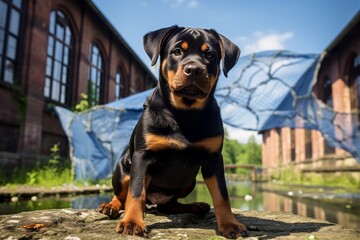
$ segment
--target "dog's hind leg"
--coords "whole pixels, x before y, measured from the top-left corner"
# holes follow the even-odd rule
[[[209,204],[201,202],[197,202],[186,204],[180,203],[178,202],[178,198],[183,198],[190,194],[194,188],[196,184],[195,180],[192,184],[182,189],[168,202],[164,204],[158,204],[157,207],[158,211],[162,213],[171,214],[191,213],[196,215],[200,217],[204,216],[210,209],[210,208]]]

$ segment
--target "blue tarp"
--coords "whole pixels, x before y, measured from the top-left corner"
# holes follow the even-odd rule
[[[224,124],[234,127],[248,130],[261,131],[279,127],[306,128],[320,130],[330,146],[331,145],[345,149],[360,161],[360,141],[359,124],[355,115],[334,112],[312,94],[312,88],[315,83],[320,56],[315,54],[298,54],[286,51],[266,51],[240,58],[239,62],[229,73],[227,78],[221,75],[215,94],[217,100],[220,106]],[[96,180],[110,177],[115,166],[128,142],[133,129],[142,112],[144,100],[154,90],[150,90],[110,103],[92,108],[84,112],[76,114],[62,107],[55,107],[70,143],[70,152],[77,180]]]

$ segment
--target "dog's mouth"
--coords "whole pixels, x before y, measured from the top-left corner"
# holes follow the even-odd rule
[[[178,90],[175,90],[174,93],[179,96],[190,99],[202,99],[206,97],[207,95],[206,93],[196,86],[194,85],[190,85],[188,86],[187,86]]]

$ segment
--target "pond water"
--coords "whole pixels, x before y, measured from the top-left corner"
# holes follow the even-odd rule
[[[352,193],[342,192],[338,190],[323,188],[314,188],[292,187],[291,190],[268,184],[255,184],[249,181],[228,181],[228,188],[232,207],[244,210],[257,210],[293,212],[293,213],[340,224],[346,228],[359,229],[360,225],[360,193]],[[95,208],[101,203],[110,201],[112,197],[112,193],[106,193],[99,195],[85,195],[69,197],[63,197],[39,198],[25,201],[9,202],[4,202],[0,203],[0,214],[10,214],[25,211],[55,208],[72,208],[79,209],[88,208],[90,209]],[[191,194],[186,199],[182,199],[182,202],[191,202],[198,201],[207,202],[212,205],[210,196],[204,184],[199,183]]]

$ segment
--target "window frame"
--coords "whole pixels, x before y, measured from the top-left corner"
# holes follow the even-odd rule
[[[125,87],[123,75],[123,72],[122,72],[120,67],[118,67],[116,72],[115,75],[115,81],[114,94],[115,100],[119,100],[125,97]],[[120,76],[119,78],[117,77]]]
[[[93,41],[90,45],[89,69],[88,78],[88,92],[87,90],[89,105],[92,106],[99,105],[99,104],[103,103],[104,93],[103,91],[105,70],[105,64],[103,55],[100,47],[98,43]],[[93,75],[95,72],[95,97],[93,96],[92,89],[92,83],[94,83]],[[96,55],[96,59],[93,59],[94,55]],[[96,51],[98,52],[94,52],[94,49],[98,50]]]
[[[74,44],[75,44],[73,32],[69,19],[61,9],[55,9],[51,11],[50,16],[48,43],[46,61],[44,91],[44,97],[49,101],[66,106],[70,106],[71,102],[72,81],[74,50]],[[58,36],[60,30],[60,26],[63,29],[62,36]],[[53,90],[57,85],[57,89]]]
[[[23,0],[20,0],[20,5],[16,5],[13,1],[7,0],[0,0],[0,1],[6,5],[6,13],[5,20],[3,29],[0,26],[0,31],[3,31],[3,45],[1,50],[0,48],[0,83],[4,85],[12,85],[20,83],[19,72],[20,62],[19,55],[21,50],[22,32],[23,25],[24,13],[23,9],[25,4]],[[11,27],[13,11],[18,13],[19,19],[18,17],[17,33],[11,32]],[[12,38],[16,40],[15,51],[12,59],[9,55],[8,57],[9,39]],[[9,62],[12,64],[12,80],[5,80],[6,72],[6,63]]]

